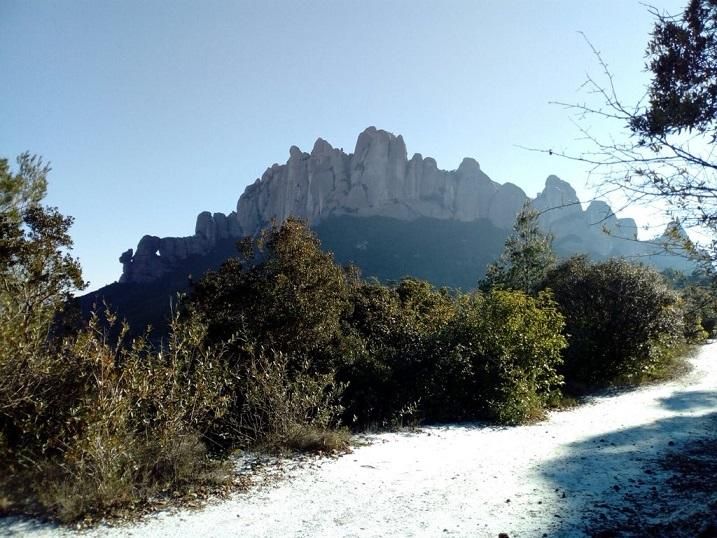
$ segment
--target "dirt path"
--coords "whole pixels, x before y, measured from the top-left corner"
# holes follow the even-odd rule
[[[306,537],[371,536],[499,536],[588,536],[602,529],[605,536],[694,535],[694,525],[704,525],[707,507],[717,499],[712,480],[701,473],[715,470],[714,453],[705,459],[705,441],[717,437],[717,342],[704,347],[693,360],[694,371],[677,381],[596,399],[574,410],[551,414],[549,420],[536,425],[508,428],[462,425],[423,428],[419,433],[374,435],[369,445],[357,447],[352,454],[299,466],[288,464],[283,479],[197,511],[163,512],[131,527],[95,529],[89,536],[173,537],[178,536]],[[24,521],[0,522],[0,535],[56,536],[70,533]],[[697,459],[673,457],[694,452]],[[713,504],[711,517],[717,516],[717,504]]]

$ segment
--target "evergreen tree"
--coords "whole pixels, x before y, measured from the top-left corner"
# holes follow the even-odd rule
[[[488,267],[485,278],[479,283],[480,289],[487,291],[494,288],[520,290],[529,293],[536,291],[537,287],[556,260],[552,248],[552,236],[543,232],[540,228],[538,220],[539,213],[527,202],[517,216],[512,233],[506,241],[504,249],[499,258]]]

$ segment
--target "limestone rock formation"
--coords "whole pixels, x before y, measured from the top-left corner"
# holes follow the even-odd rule
[[[387,217],[407,221],[423,217],[470,222],[486,218],[497,228],[510,229],[517,213],[529,198],[519,187],[511,183],[499,184],[489,178],[474,159],[466,157],[455,171],[440,170],[434,159],[416,153],[409,160],[403,138],[370,126],[359,135],[353,153],[347,154],[319,137],[309,154],[294,146],[290,147],[288,160],[284,165],[274,164],[239,197],[236,211],[229,214],[203,212],[198,215],[194,236],[160,238],[148,235],[141,239],[136,251],[128,250],[119,258],[124,270],[120,282],[149,282],[177,267],[183,259],[208,253],[218,241],[255,234],[275,219],[280,222],[289,216],[301,217],[314,226],[329,216]],[[584,212],[574,189],[566,182],[552,175],[547,178],[544,190],[531,202],[541,213],[541,225],[554,234],[559,253],[587,252],[598,256],[627,255],[634,250],[637,227],[632,219],[617,219],[606,202],[592,202]]]
[[[409,161],[403,137],[370,127],[359,135],[353,154],[346,154],[322,139],[317,140],[311,153],[303,153],[296,147],[291,147],[289,159],[285,165],[273,165],[239,199],[237,210],[242,230],[249,234],[254,233],[274,219],[281,220],[291,215],[301,217],[314,224],[331,215],[382,216],[406,220],[425,217],[470,221],[480,218],[491,218],[490,208],[500,186],[483,173],[475,159],[465,159],[456,171],[438,170],[435,160],[416,154]],[[507,213],[511,221],[527,197],[519,188],[512,186],[505,189],[498,202],[502,207],[492,212],[497,224],[504,227]]]
[[[198,215],[195,235],[188,237],[142,238],[136,252],[128,250],[120,257],[123,268],[122,282],[147,282],[159,277],[185,258],[207,252],[219,239],[240,237],[256,233],[276,218],[279,222],[291,215],[306,219],[312,225],[329,216],[349,215],[362,216],[382,216],[406,220],[422,217],[471,221],[481,218],[488,218],[501,228],[510,227],[515,216],[527,197],[521,189],[512,184],[500,185],[489,178],[474,159],[466,158],[456,171],[439,170],[434,159],[415,154],[409,161],[403,138],[372,126],[359,135],[353,154],[346,154],[319,137],[310,153],[305,153],[295,146],[290,148],[288,161],[284,165],[274,164],[242,194],[237,203],[237,210],[229,215],[205,212]]]
[[[155,280],[173,269],[184,260],[191,256],[202,255],[210,251],[219,239],[234,238],[239,238],[243,236],[235,211],[229,214],[203,212],[198,215],[194,235],[187,237],[171,237],[161,238],[154,236],[146,235],[140,240],[135,253],[132,248],[123,253],[120,258],[123,268],[123,272],[119,282],[149,282]]]

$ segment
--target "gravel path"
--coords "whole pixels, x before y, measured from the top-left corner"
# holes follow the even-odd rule
[[[395,433],[367,436],[369,443],[340,458],[284,464],[283,477],[197,511],[173,511],[157,514],[129,527],[95,529],[83,534],[94,536],[174,537],[179,536],[225,537],[478,536],[589,536],[602,529],[605,536],[694,535],[675,521],[705,521],[707,507],[717,499],[709,478],[689,482],[675,469],[674,454],[683,454],[717,435],[717,342],[704,346],[693,360],[694,371],[677,381],[595,398],[575,409],[551,414],[547,421],[534,425],[509,428],[462,425],[424,428],[415,433]],[[0,535],[41,537],[78,534],[21,520],[0,521]]]

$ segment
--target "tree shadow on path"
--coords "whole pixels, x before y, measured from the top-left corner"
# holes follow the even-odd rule
[[[668,410],[677,412],[694,411],[717,408],[717,391],[683,391],[659,400],[660,404]]]
[[[569,445],[563,455],[542,465],[539,472],[554,486],[557,495],[555,521],[548,536],[647,537],[717,537],[717,412],[696,416],[679,416],[667,418],[645,425],[597,436]],[[678,412],[697,412],[701,409],[717,409],[717,392],[685,391],[659,401],[664,408]]]

